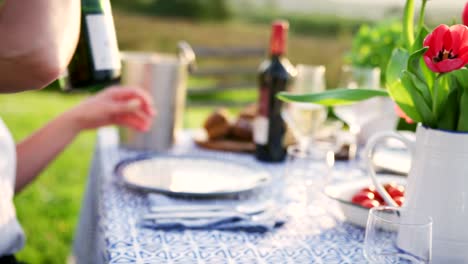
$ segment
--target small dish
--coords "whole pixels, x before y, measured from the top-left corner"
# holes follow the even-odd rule
[[[127,185],[136,188],[164,193],[174,195],[178,195],[198,197],[203,197],[231,195],[252,190],[261,187],[270,181],[271,177],[267,171],[260,168],[248,166],[240,163],[233,162],[228,160],[185,155],[157,155],[155,156],[144,156],[123,161],[117,165],[115,172],[120,179]]]
[[[325,188],[325,194],[332,199],[337,201],[343,214],[347,221],[356,225],[363,227],[367,226],[366,225],[369,209],[357,204],[351,202],[353,196],[360,190],[366,187],[373,186],[370,177],[362,179],[343,182],[329,185]],[[382,184],[393,182],[400,185],[406,186],[406,178],[399,176],[390,175],[384,174],[379,174],[379,180]]]

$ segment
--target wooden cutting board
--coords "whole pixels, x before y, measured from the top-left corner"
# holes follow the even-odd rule
[[[206,134],[207,133],[199,132],[194,135],[194,140],[197,145],[202,148],[213,150],[230,152],[234,152],[253,153],[256,147],[253,142],[245,141],[240,141],[227,139],[209,140]]]
[[[205,141],[195,140],[195,143],[200,147],[212,150],[214,150],[232,152],[244,152],[251,153],[255,151],[255,146],[256,145],[251,142],[246,142],[221,139],[223,140],[211,140]]]

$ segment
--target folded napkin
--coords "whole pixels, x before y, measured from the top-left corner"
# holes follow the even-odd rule
[[[219,217],[199,219],[165,219],[161,220],[155,219],[144,219],[139,222],[140,226],[147,228],[167,230],[198,229],[202,229],[207,230],[212,229],[234,231],[259,232],[266,232],[283,225],[285,221],[276,215],[276,210],[267,209],[266,211],[259,214],[254,217],[248,218],[236,216]],[[185,199],[170,197],[160,194],[151,193],[147,195],[151,207],[164,206],[177,206],[181,205],[188,206],[213,205],[225,205],[233,207],[239,205],[247,205],[251,204],[254,205],[256,201],[241,201],[233,199],[220,200],[192,199]]]

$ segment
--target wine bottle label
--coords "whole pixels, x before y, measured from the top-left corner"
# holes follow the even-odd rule
[[[106,14],[92,14],[86,15],[86,20],[91,51],[95,70],[107,70],[120,69],[121,65],[120,58],[115,29],[112,17],[109,13]]]
[[[258,116],[254,119],[253,126],[253,139],[256,144],[262,145],[266,145],[268,142],[268,135],[269,121],[267,117],[262,116]]]
[[[259,103],[258,114],[253,123],[253,134],[254,142],[260,145],[264,145],[268,143],[269,121],[268,117],[269,115],[269,102],[270,92],[268,88],[262,87],[260,90],[259,99]]]

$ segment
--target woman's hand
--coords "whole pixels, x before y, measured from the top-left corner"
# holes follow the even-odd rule
[[[154,115],[151,98],[142,90],[128,87],[115,86],[108,88],[100,93],[84,101],[74,108],[57,117],[42,128],[21,142],[17,146],[17,166],[16,191],[20,190],[35,178],[76,136],[81,130],[96,128],[102,126],[116,124],[131,127],[141,131],[149,130],[151,124],[151,120]],[[36,155],[40,149],[41,155]]]
[[[129,87],[115,86],[106,89],[94,96],[89,98],[65,114],[70,117],[74,127],[79,131],[87,129],[91,129],[109,125],[119,125],[133,128],[140,131],[146,131],[150,128],[155,111],[152,107],[152,99],[147,93],[140,89]]]

